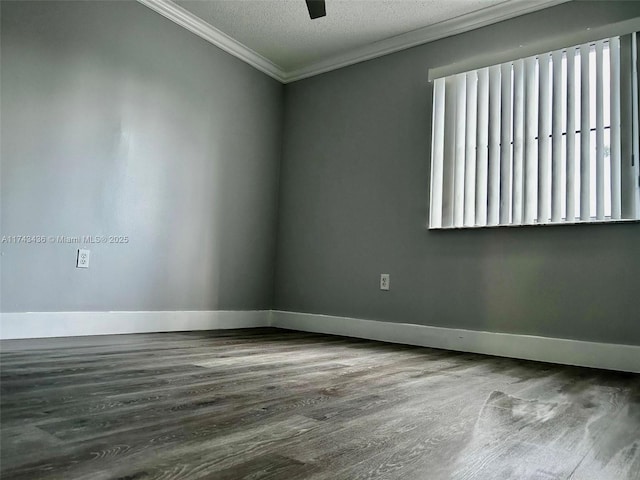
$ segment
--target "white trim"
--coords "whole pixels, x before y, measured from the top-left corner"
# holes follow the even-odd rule
[[[571,0],[539,0],[524,2],[517,1],[502,3],[415,30],[367,45],[296,70],[285,72],[284,82],[288,83],[393,53],[423,44],[479,28],[512,18],[530,13],[570,1]]]
[[[634,372],[640,372],[640,346],[602,343],[534,336],[489,332],[357,319],[353,318],[280,311],[272,311],[270,317],[270,325],[279,328],[338,335],[397,343],[523,359],[570,365]]]
[[[292,71],[285,71],[279,66],[178,5],[169,0],[137,0],[137,1],[220,48],[284,84],[306,78],[382,56],[450,36],[458,34],[563,3],[570,0],[539,0],[503,2],[480,10],[409,32],[376,42]]]
[[[269,311],[265,310],[255,311],[137,311],[131,312],[121,311],[99,312],[21,312],[0,314],[0,339],[38,338],[95,335],[180,331],[224,329],[262,327],[269,326]]]
[[[315,314],[280,311],[258,310],[254,311],[145,311],[127,312],[123,311],[101,312],[21,312],[0,314],[0,339],[38,338],[203,330],[269,327],[345,336],[458,351],[469,352],[563,364],[640,373],[640,346],[603,343],[544,337],[468,330],[379,321]]]
[[[188,11],[169,0],[136,0],[140,3],[155,11],[170,20],[220,48],[225,51],[275,79],[284,83],[284,73],[280,67],[269,60]]]

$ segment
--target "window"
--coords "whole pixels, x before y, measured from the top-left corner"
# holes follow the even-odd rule
[[[436,79],[434,83],[430,218],[429,228],[450,228],[640,220],[640,176],[639,172],[637,44],[636,33],[602,40]]]

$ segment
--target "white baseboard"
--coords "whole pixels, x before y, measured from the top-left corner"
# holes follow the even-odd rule
[[[640,373],[640,346],[602,343],[534,336],[477,331],[378,321],[341,317],[280,311],[272,311],[270,317],[270,326],[294,330],[331,334],[397,343],[531,360],[555,363]]]
[[[314,314],[279,311],[258,310],[254,311],[194,311],[34,312],[0,313],[0,339],[38,338],[179,331],[265,327],[270,326],[286,329],[338,335],[412,345],[572,365],[640,373],[640,346],[602,343],[544,337],[478,331],[378,321]]]
[[[123,311],[103,312],[24,312],[0,314],[0,339],[10,339],[56,337],[139,333],[181,331],[265,327],[269,325],[269,311],[265,310],[255,311],[137,311],[127,312]]]

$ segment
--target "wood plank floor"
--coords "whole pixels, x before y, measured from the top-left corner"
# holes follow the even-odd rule
[[[511,479],[640,480],[640,376],[578,368],[273,329],[244,330],[107,336],[1,342],[1,479],[131,479],[285,479],[427,479]]]

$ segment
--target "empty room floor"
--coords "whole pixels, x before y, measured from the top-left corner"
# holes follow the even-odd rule
[[[640,480],[640,375],[627,374],[274,329],[253,329],[200,332],[145,334],[7,341],[1,342],[1,479],[14,479],[287,479],[515,479]]]

